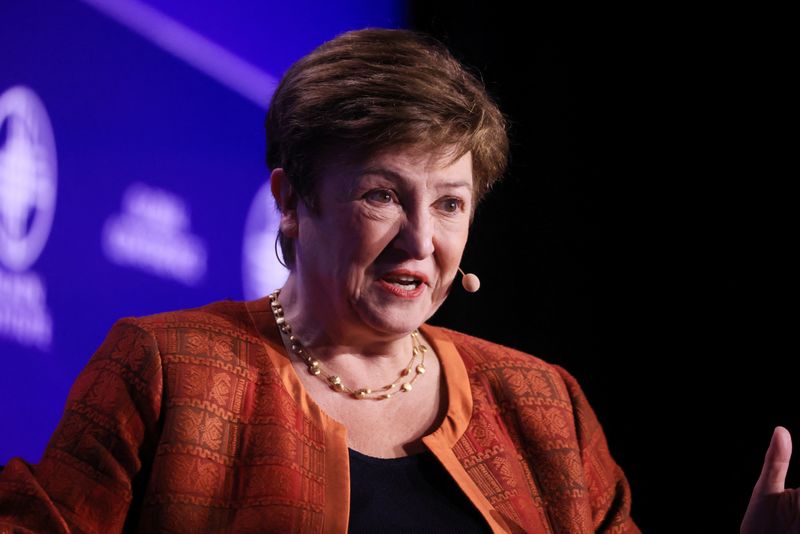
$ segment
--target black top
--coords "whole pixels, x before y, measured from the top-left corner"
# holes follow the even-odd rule
[[[485,533],[491,531],[480,513],[456,484],[431,452],[404,457],[387,459],[371,457],[349,449],[351,488],[349,533],[372,533],[379,532],[383,534],[402,533]]]

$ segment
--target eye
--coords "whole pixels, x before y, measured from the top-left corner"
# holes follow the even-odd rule
[[[363,198],[369,201],[381,204],[387,204],[391,203],[397,199],[393,191],[386,189],[376,189],[366,193]]]
[[[456,213],[463,210],[464,206],[464,200],[454,197],[448,197],[440,200],[440,208],[444,211],[448,213]]]

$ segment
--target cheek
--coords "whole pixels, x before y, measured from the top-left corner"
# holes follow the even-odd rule
[[[436,288],[434,300],[443,301],[449,292],[452,285],[458,276],[458,269],[467,240],[468,235],[468,231],[461,229],[455,231],[451,230],[443,234],[436,246],[437,254],[436,253],[438,267],[441,274],[441,278]]]
[[[463,226],[443,228],[440,233],[440,237],[437,244],[437,248],[440,252],[439,256],[442,269],[449,271],[456,271],[466,245],[468,237],[468,226],[464,225]]]
[[[397,218],[385,217],[369,217],[362,214],[357,214],[347,219],[346,226],[347,239],[344,246],[352,248],[352,255],[361,263],[372,263],[390,244],[398,232]]]

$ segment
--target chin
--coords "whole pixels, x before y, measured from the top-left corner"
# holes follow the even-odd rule
[[[372,329],[376,331],[391,335],[403,335],[408,334],[419,327],[430,316],[420,313],[416,313],[409,310],[384,310],[365,310],[359,314],[364,322]]]
[[[433,292],[430,287],[420,296],[410,299],[399,298],[396,296],[387,294],[383,289],[377,288],[377,291],[369,291],[361,293],[361,298],[350,301],[355,313],[368,328],[374,331],[394,336],[407,334],[418,328],[431,317],[443,302],[443,298],[434,298]]]
[[[389,334],[408,334],[427,321],[440,306],[441,302],[434,306],[429,301],[424,304],[420,302],[417,306],[387,306],[369,307],[365,309],[361,309],[359,314],[363,321],[374,330]]]

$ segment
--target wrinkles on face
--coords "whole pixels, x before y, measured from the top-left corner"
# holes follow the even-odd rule
[[[316,304],[324,302],[327,309],[317,315],[337,324],[331,328],[369,328],[400,333],[415,329],[436,311],[449,293],[466,243],[473,206],[471,155],[467,154],[448,165],[431,155],[421,158],[418,154],[399,151],[380,154],[363,164],[323,168],[319,189],[320,211],[309,213],[300,221],[298,260],[304,282],[325,294]],[[426,280],[426,288],[416,297],[402,297],[386,289],[386,276],[396,273],[417,273]]]

